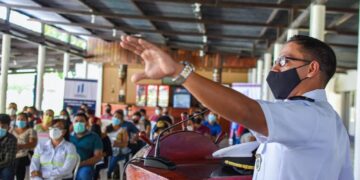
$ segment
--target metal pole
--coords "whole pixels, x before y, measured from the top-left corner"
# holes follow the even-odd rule
[[[98,66],[98,73],[97,80],[98,78],[97,85],[97,91],[96,108],[96,115],[99,116],[101,115],[102,96],[103,79],[103,63],[100,63],[96,66]]]
[[[265,100],[269,100],[269,87],[267,83],[266,84],[266,79],[269,72],[270,72],[272,59],[271,58],[271,54],[269,53],[265,53],[264,56],[264,67],[263,78],[262,76],[263,80],[262,89],[263,90],[262,95],[262,99]]]
[[[262,84],[263,72],[263,62],[264,64],[263,60],[259,59],[257,62],[257,65],[256,70],[257,68],[256,83],[258,84]]]
[[[283,44],[279,43],[275,43],[274,46],[274,51],[273,55],[274,53],[273,60],[274,61],[280,56],[280,52],[283,46]]]
[[[325,6],[323,5],[315,4],[311,4],[310,21],[310,36],[318,39],[322,41],[324,41],[325,35]]]
[[[64,79],[68,77],[68,75],[70,64],[70,54],[66,52],[65,54],[64,52],[64,58],[63,62],[64,60],[63,69],[63,75]]]
[[[38,59],[37,72],[37,76],[36,93],[36,101],[35,106],[38,110],[42,110],[42,106],[43,92],[43,79],[45,67],[46,49],[47,48],[43,45],[39,45],[38,50]]]
[[[287,40],[288,40],[295,35],[298,35],[299,34],[298,29],[295,29],[291,28],[287,30]]]
[[[7,89],[8,71],[8,67],[10,59],[10,52],[11,40],[11,36],[8,34],[3,34],[2,41],[2,52],[1,50],[2,55],[1,64],[1,82],[0,87],[1,85],[0,108],[0,113],[5,113],[6,109],[6,97]]]
[[[360,119],[359,121],[360,113],[360,73],[359,69],[360,65],[360,50],[358,47],[357,59],[357,76],[356,101],[355,112],[356,116],[355,121],[355,138],[354,161],[354,174],[355,180],[360,180],[360,135]],[[359,48],[360,46],[360,36],[358,36],[358,46]],[[360,22],[358,30],[358,31],[360,35]],[[359,16],[360,18],[360,14],[359,12]]]
[[[88,62],[84,60],[83,59],[84,73],[84,78],[87,79],[88,79]]]

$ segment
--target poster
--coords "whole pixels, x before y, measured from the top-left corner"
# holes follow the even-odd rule
[[[80,108],[81,104],[85,103],[87,104],[89,108],[94,110],[96,109],[97,87],[97,80],[79,79],[75,79],[65,78],[64,102],[64,108],[68,107],[66,106],[70,106],[73,108],[73,112],[75,112]]]

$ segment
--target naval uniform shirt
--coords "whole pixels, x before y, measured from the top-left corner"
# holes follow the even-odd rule
[[[255,132],[253,132],[257,140],[261,143],[257,151],[253,180],[354,180],[349,151],[350,148],[349,137],[341,119],[326,99],[326,94],[324,89],[318,89],[303,94],[304,97],[310,98],[316,100],[313,102],[302,100],[289,100],[274,102],[258,101],[265,115],[268,129],[268,135],[267,137]]]

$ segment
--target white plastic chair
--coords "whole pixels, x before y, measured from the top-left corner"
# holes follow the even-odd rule
[[[79,154],[76,154],[76,164],[74,172],[73,179],[76,180],[76,178],[80,164],[81,160]]]
[[[123,176],[122,175],[124,174],[125,168],[124,170],[126,162],[126,157],[125,159],[118,161],[119,171],[120,176],[120,180],[123,180]],[[132,153],[130,153],[126,156],[128,156],[128,160],[131,160],[132,156]]]

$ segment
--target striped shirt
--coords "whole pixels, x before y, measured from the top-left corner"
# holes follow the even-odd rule
[[[75,146],[71,143],[67,141],[63,140],[58,146],[54,148],[50,139],[46,143],[42,144],[38,144],[36,148],[33,156],[31,162],[30,169],[30,173],[34,171],[40,171],[42,174],[42,178],[45,179],[71,178],[73,175],[72,173],[76,165],[77,161],[77,155]]]

